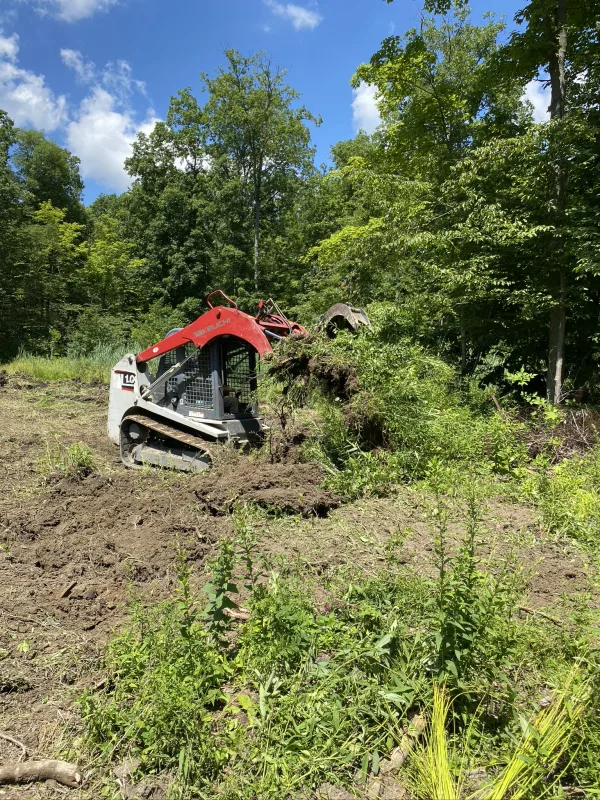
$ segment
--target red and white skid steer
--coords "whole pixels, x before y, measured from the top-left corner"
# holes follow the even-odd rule
[[[219,289],[207,297],[208,311],[186,327],[170,331],[164,339],[140,353],[125,355],[114,367],[111,374],[108,425],[108,438],[120,447],[121,460],[125,466],[136,468],[146,465],[191,471],[203,470],[211,465],[211,453],[216,445],[229,442],[242,446],[260,443],[266,428],[259,414],[256,399],[258,361],[285,337],[306,335],[306,330],[299,324],[288,320],[273,300],[259,302],[256,316],[247,315]],[[355,329],[370,322],[365,312],[344,304],[337,304],[318,320],[321,327],[328,328],[344,325]]]

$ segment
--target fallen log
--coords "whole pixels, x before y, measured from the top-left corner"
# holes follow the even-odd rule
[[[62,785],[74,788],[81,784],[82,777],[77,766],[68,762],[57,760],[40,760],[42,761],[19,762],[10,762],[0,766],[0,785],[9,784],[20,784],[38,781],[53,780]]]

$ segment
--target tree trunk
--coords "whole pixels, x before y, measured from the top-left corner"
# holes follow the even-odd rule
[[[560,271],[561,289],[559,295],[560,303],[550,308],[548,366],[547,383],[547,398],[550,403],[559,404],[561,399],[563,371],[565,338],[566,316],[564,292],[565,280],[565,271],[562,267]]]
[[[259,289],[259,239],[260,217],[261,210],[260,197],[255,198],[254,211],[254,285],[255,291],[258,295]]]
[[[564,254],[559,255],[563,260],[559,267],[557,275],[558,283],[555,303],[550,310],[547,385],[547,398],[550,403],[558,404],[561,398],[565,342],[566,314],[566,268],[564,262]],[[566,10],[565,0],[557,0],[556,13],[557,40],[549,58],[549,71],[551,90],[550,119],[562,119],[565,113],[566,90],[565,73],[565,64],[567,45]],[[554,185],[556,216],[559,227],[564,216],[567,197],[567,173],[566,168],[559,154],[554,166]]]
[[[259,269],[259,236],[260,232],[262,176],[263,162],[261,157],[258,164],[258,168],[254,178],[254,288],[257,295],[259,291],[260,270]]]

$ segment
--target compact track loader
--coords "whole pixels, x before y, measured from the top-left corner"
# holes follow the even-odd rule
[[[189,471],[203,470],[211,465],[211,454],[219,444],[232,442],[241,447],[259,443],[264,436],[265,426],[259,414],[256,399],[258,361],[285,337],[306,335],[307,331],[300,325],[287,319],[273,300],[261,301],[254,317],[245,313],[219,289],[207,297],[208,311],[186,327],[170,331],[164,339],[140,353],[125,355],[114,367],[111,374],[108,425],[108,437],[119,446],[123,465],[137,469],[145,464]],[[354,328],[369,324],[366,312],[338,303],[320,319],[319,326],[329,331],[337,325]]]

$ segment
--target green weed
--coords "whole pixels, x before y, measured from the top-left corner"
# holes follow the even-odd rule
[[[510,668],[515,652],[516,624],[511,616],[523,587],[516,564],[509,558],[497,566],[494,575],[480,568],[478,550],[482,543],[481,528],[481,508],[473,495],[468,499],[465,520],[465,535],[456,552],[452,552],[448,541],[447,510],[439,495],[431,512],[435,526],[434,549],[438,572],[435,595],[429,601],[430,627],[433,638],[431,646],[433,657],[432,668],[436,679],[460,697],[460,704],[477,704],[481,699],[481,693],[495,693],[492,687],[498,684],[496,677]]]
[[[110,682],[108,689],[102,692],[86,692],[81,699],[81,709],[89,746],[98,748],[106,759],[118,759],[133,755],[141,760],[140,771],[146,773],[167,769],[174,770],[181,785],[199,785],[215,777],[225,757],[212,730],[214,710],[223,704],[225,698],[221,689],[227,674],[226,664],[212,644],[206,630],[183,600],[164,604],[149,609],[134,605],[130,624],[110,645],[106,654],[106,667]]]
[[[588,546],[597,546],[600,541],[600,448],[597,447],[586,456],[575,456],[552,467],[542,459],[538,459],[538,470],[530,475],[523,484],[522,491],[523,496],[534,501],[540,510],[542,521],[549,530],[563,536],[568,536]]]
[[[61,473],[66,476],[75,476],[84,477],[97,469],[96,462],[92,451],[85,443],[78,442],[65,446],[58,443],[54,446],[47,442],[45,454],[38,460],[38,471],[45,477],[55,473]]]

